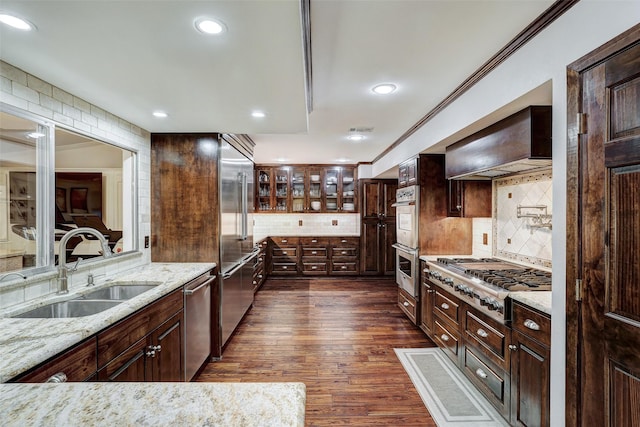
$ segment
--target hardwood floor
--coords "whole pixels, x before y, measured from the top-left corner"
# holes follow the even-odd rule
[[[347,278],[285,278],[269,278],[256,296],[253,308],[248,312],[228,344],[221,361],[210,363],[199,376],[198,381],[215,382],[302,382],[307,385],[306,426],[353,425],[436,426],[392,348],[434,347],[433,343],[405,317],[397,306],[397,287],[392,278]]]

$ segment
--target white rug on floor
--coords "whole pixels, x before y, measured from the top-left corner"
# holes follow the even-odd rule
[[[440,348],[421,348],[417,349],[394,349],[396,354],[413,383],[434,420],[439,427],[496,427],[508,426],[508,424],[475,387],[446,356]]]

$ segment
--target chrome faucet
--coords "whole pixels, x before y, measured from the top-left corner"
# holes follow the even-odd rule
[[[61,294],[68,293],[68,282],[67,271],[76,271],[76,267],[68,268],[66,265],[66,246],[71,238],[80,234],[90,234],[98,238],[101,244],[104,258],[110,258],[113,254],[104,235],[95,229],[87,227],[80,227],[67,232],[62,238],[59,245],[58,266],[59,271],[58,276],[58,293]]]
[[[18,272],[11,272],[0,276],[0,281],[4,280],[7,277],[14,275],[16,275],[26,280],[27,277],[23,274]]]

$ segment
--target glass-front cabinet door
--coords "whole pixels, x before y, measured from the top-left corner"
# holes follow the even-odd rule
[[[298,213],[303,213],[308,209],[306,199],[306,191],[307,185],[306,168],[302,167],[294,167],[291,171],[291,197],[292,201],[291,206],[291,212]]]
[[[307,212],[321,212],[323,209],[322,199],[323,197],[322,186],[323,172],[322,168],[318,167],[309,167],[308,170],[309,185],[308,186],[308,200],[309,202]]]
[[[338,212],[338,198],[340,183],[341,175],[340,171],[341,167],[329,167],[325,169],[324,188],[325,186],[325,208],[326,212]]]
[[[288,212],[290,204],[289,179],[289,167],[281,167],[275,169],[274,173],[275,183],[275,211],[280,212]]]
[[[348,212],[352,212],[356,210],[356,190],[355,169],[350,167],[341,169],[341,195],[339,209],[341,211]]]
[[[273,182],[274,181],[272,168],[258,168],[256,172],[257,188],[257,202],[255,208],[256,212],[267,212],[271,211],[273,206],[272,197],[275,188]]]

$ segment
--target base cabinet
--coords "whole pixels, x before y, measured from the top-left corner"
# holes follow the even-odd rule
[[[360,237],[282,237],[271,237],[267,257],[269,275],[279,276],[294,275],[324,276],[329,275],[356,275],[360,274],[359,265],[359,253]]]
[[[522,305],[513,303],[513,323],[511,361],[511,377],[512,385],[511,408],[511,421],[514,426],[550,426],[550,349],[549,345],[550,337],[550,317]]]

